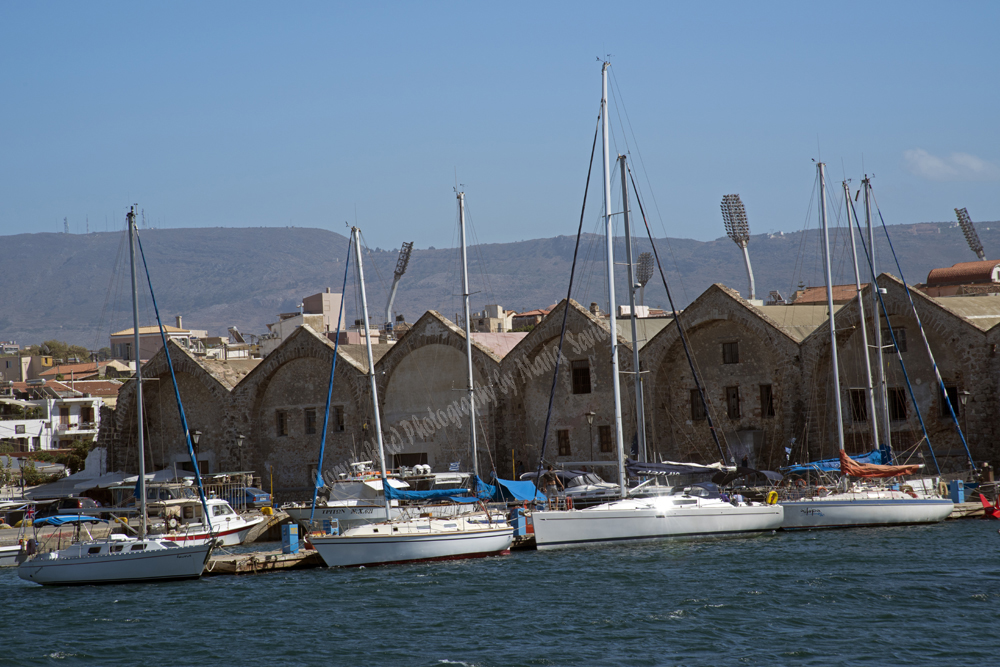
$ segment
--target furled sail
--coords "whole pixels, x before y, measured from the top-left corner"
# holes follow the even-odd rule
[[[856,462],[841,449],[840,454],[840,467],[842,475],[867,478],[884,478],[917,473],[922,465],[904,465],[900,466],[867,464]]]

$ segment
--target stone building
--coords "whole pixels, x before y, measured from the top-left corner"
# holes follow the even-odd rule
[[[682,312],[681,321],[723,451],[716,447],[690,370],[677,322],[670,320],[639,349],[644,381],[647,449],[652,459],[709,462],[724,459],[769,468],[836,454],[836,420],[826,305],[813,304],[754,306],[723,285],[713,285]],[[474,333],[472,349],[480,472],[510,477],[539,464],[563,314],[568,324],[543,460],[561,465],[592,467],[611,481],[617,476],[608,320],[570,300],[559,304],[527,333]],[[336,344],[306,325],[293,330],[264,360],[217,361],[198,358],[173,343],[169,344],[190,427],[201,432],[197,456],[209,472],[253,469],[273,485],[279,501],[309,497],[316,474],[329,375]],[[911,387],[942,471],[965,467],[967,458],[945,403],[954,405],[975,459],[998,463],[997,438],[1000,302],[989,296],[930,297],[910,289],[947,390],[941,395],[906,290],[899,280],[884,274],[878,280],[890,318],[884,328],[896,334]],[[425,464],[442,473],[454,462],[463,470],[471,469],[464,332],[432,310],[424,314],[395,344],[373,346],[387,459],[391,466]],[[376,460],[374,423],[364,345],[339,345],[322,475],[328,479],[346,472],[349,461]],[[857,306],[847,297],[835,309],[846,447],[852,454],[872,447]],[[144,367],[149,468],[187,467],[187,453],[163,350]],[[891,435],[896,452],[932,463],[898,360],[886,353]],[[135,470],[135,420],[132,382],[121,389],[117,411],[105,413],[100,441],[110,444],[109,469]],[[636,440],[631,351],[626,337],[619,335],[624,445],[628,453]]]
[[[575,301],[569,300],[567,328],[544,457],[545,462],[596,467],[611,480],[615,478],[616,455],[610,336],[608,322],[594,315]],[[568,307],[564,300],[542,319],[501,363],[500,374],[495,383],[498,400],[496,455],[498,469],[509,476],[512,466],[532,470],[538,466],[564,311]],[[634,404],[629,380],[632,369],[631,347],[619,335],[624,447],[629,451],[636,435]]]
[[[768,307],[752,306],[735,291],[716,283],[684,310],[680,319],[708,407],[706,414],[676,322],[672,322],[641,349],[641,364],[650,371],[645,409],[654,459],[708,462],[721,460],[741,462],[745,456],[751,466],[775,467],[784,463],[784,445],[802,429],[803,404],[801,389],[802,362],[798,344],[814,329],[818,314],[815,307],[774,306]],[[710,416],[718,435],[722,451],[713,439],[709,424]],[[777,308],[773,318],[765,313]],[[826,320],[824,307],[821,321]]]

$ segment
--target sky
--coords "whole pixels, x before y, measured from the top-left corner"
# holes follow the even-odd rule
[[[456,243],[455,182],[464,190],[477,240],[488,244],[575,233],[600,99],[600,61],[611,55],[613,152],[627,152],[638,173],[657,235],[708,240],[725,235],[718,203],[727,192],[742,195],[753,233],[796,231],[816,224],[811,200],[817,157],[826,162],[833,182],[870,174],[887,223],[954,220],[954,207],[967,207],[973,221],[1000,221],[999,2],[933,2],[824,3],[557,2],[453,3],[57,2],[0,4],[0,235],[63,231],[65,218],[72,233],[121,229],[127,204],[138,203],[150,226],[162,228],[296,226],[344,231],[356,221],[371,246],[451,247]]]

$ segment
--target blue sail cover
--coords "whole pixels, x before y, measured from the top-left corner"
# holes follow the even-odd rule
[[[816,461],[805,464],[800,464],[779,468],[784,472],[792,474],[802,474],[808,472],[840,472],[841,467],[839,457]],[[883,449],[877,449],[864,454],[850,455],[850,458],[860,464],[886,465],[891,464],[887,452]]]
[[[32,522],[34,526],[50,525],[55,526],[61,526],[66,524],[79,523],[106,523],[108,521],[95,516],[83,515],[59,515],[42,518]]]
[[[534,501],[546,502],[548,498],[540,491],[536,491],[534,481],[518,481],[495,478],[496,486],[491,486],[494,490],[490,499],[494,502],[513,502]]]

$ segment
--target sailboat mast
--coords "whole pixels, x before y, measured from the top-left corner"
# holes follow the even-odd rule
[[[878,426],[876,406],[873,385],[872,372],[865,319],[864,302],[861,291],[860,275],[854,233],[854,227],[852,223],[850,189],[847,181],[843,181],[843,185],[845,196],[846,211],[856,286],[856,292],[863,351],[867,394],[870,417],[870,424],[874,448],[878,449]],[[876,289],[873,283],[871,289]]]
[[[463,300],[464,306],[464,324],[467,364],[467,387],[469,404],[470,426],[470,437],[473,472],[478,478],[478,459],[476,433],[476,420],[474,383],[472,357],[472,347],[470,327],[470,294],[468,276],[466,234],[464,203],[464,192],[458,192],[457,196],[459,207],[459,218],[461,242]]]
[[[369,323],[366,294],[364,281],[363,266],[359,228],[352,226],[352,232],[360,287],[362,311],[370,388],[381,475],[387,520],[391,517],[391,500],[387,491],[388,485],[379,407]]]
[[[129,235],[129,250],[132,287],[133,325],[134,340],[133,345],[133,357],[135,364],[135,372],[137,407],[136,412],[137,418],[139,479],[140,537],[145,540],[147,533],[147,500],[145,476],[144,447],[144,437],[143,394],[140,364],[140,337],[138,313],[138,287],[135,257],[135,214],[133,205],[127,215],[127,220]]]
[[[832,286],[831,255],[830,251],[826,199],[825,164],[820,161],[817,165],[820,182],[820,211],[824,257],[824,265],[829,316],[829,326],[831,346],[831,361],[834,389],[835,411],[837,428],[838,446],[840,450],[844,450],[844,434],[840,388],[839,367],[838,360]]]
[[[635,291],[636,287],[634,272],[633,256],[627,181],[626,155],[619,156],[622,185],[623,216],[625,237],[627,274],[628,278],[633,361],[637,438],[638,451],[636,460],[643,461],[647,460],[646,451],[643,389],[640,368],[639,350],[637,334],[637,325],[638,315],[636,309]]]
[[[872,317],[873,341],[876,352],[876,379],[882,435],[881,445],[891,449],[891,437],[886,382],[885,378],[882,336],[880,319],[879,290],[876,279],[878,274],[875,266],[874,235],[872,221],[870,197],[870,181],[867,177],[862,181],[864,192],[864,200],[868,241],[869,256],[872,278]]]
[[[625,471],[622,426],[621,399],[619,368],[614,279],[614,260],[609,153],[609,134],[607,92],[607,72],[610,62],[604,62],[602,68],[602,93],[601,108],[603,151],[604,192],[608,286],[609,319],[611,346],[612,377],[614,401],[615,431],[618,460],[618,471],[620,492],[623,498],[626,493]]]

